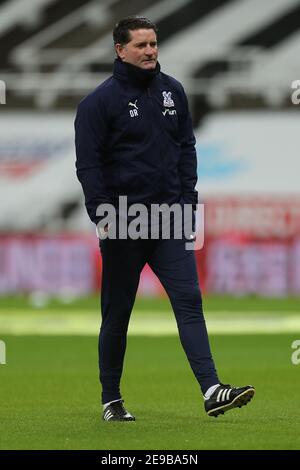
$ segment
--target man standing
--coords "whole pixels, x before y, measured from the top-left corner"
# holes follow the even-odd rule
[[[217,416],[234,407],[241,407],[251,399],[255,391],[252,386],[235,388],[220,383],[211,354],[202,307],[202,301],[198,281],[194,251],[186,249],[186,237],[135,239],[119,237],[109,239],[110,225],[100,223],[105,219],[99,213],[102,204],[110,204],[117,209],[119,196],[126,196],[129,205],[140,203],[149,208],[155,204],[182,204],[197,205],[198,197],[195,187],[197,180],[195,142],[187,100],[182,85],[173,78],[160,71],[155,24],[145,17],[128,17],[118,22],[113,32],[114,43],[117,56],[114,65],[113,75],[79,103],[75,122],[77,175],[84,192],[87,211],[92,221],[96,223],[101,234],[107,233],[107,238],[100,240],[103,265],[101,299],[102,321],[99,338],[99,366],[102,389],[103,419],[109,421],[132,421],[136,419],[124,407],[120,389],[120,383],[126,346],[127,329],[137,290],[141,271],[147,262],[158,277],[169,296],[175,315],[181,342],[204,397],[205,410],[211,416]]]

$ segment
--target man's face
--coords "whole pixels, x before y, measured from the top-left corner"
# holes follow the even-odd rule
[[[129,31],[131,39],[126,45],[116,44],[116,50],[118,55],[122,61],[130,63],[134,65],[143,69],[154,69],[156,66],[158,54],[157,44],[157,40],[156,35],[153,29],[140,29],[136,30]]]

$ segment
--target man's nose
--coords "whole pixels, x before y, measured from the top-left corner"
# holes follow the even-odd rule
[[[146,55],[153,55],[155,52],[155,48],[149,45],[147,45],[145,52]]]

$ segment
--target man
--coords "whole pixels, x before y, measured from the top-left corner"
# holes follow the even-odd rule
[[[118,208],[119,196],[127,196],[129,206],[140,202],[149,208],[155,204],[190,204],[195,208],[198,198],[195,188],[197,180],[195,142],[187,100],[182,85],[173,78],[160,71],[155,24],[143,17],[128,17],[119,22],[114,29],[113,35],[116,54],[113,75],[79,103],[75,122],[77,166],[77,176],[83,187],[87,211],[92,221],[96,223],[102,238],[112,230],[99,209],[106,203]],[[163,285],[169,297],[175,314],[181,342],[204,397],[205,410],[211,416],[217,416],[234,407],[241,407],[251,399],[255,391],[251,385],[237,388],[221,384],[217,375],[211,353],[202,308],[202,301],[198,282],[194,251],[186,249],[186,237],[163,239],[160,226],[159,238],[104,238],[100,242],[103,265],[101,299],[102,321],[99,338],[99,366],[102,389],[103,419],[109,421],[134,421],[134,416],[125,409],[120,391],[120,383],[126,346],[127,329],[138,286],[140,273],[147,262]]]

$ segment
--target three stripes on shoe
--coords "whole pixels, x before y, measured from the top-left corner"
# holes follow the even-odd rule
[[[219,402],[228,401],[230,398],[230,394],[232,390],[233,389],[221,389],[218,393],[216,401]]]

